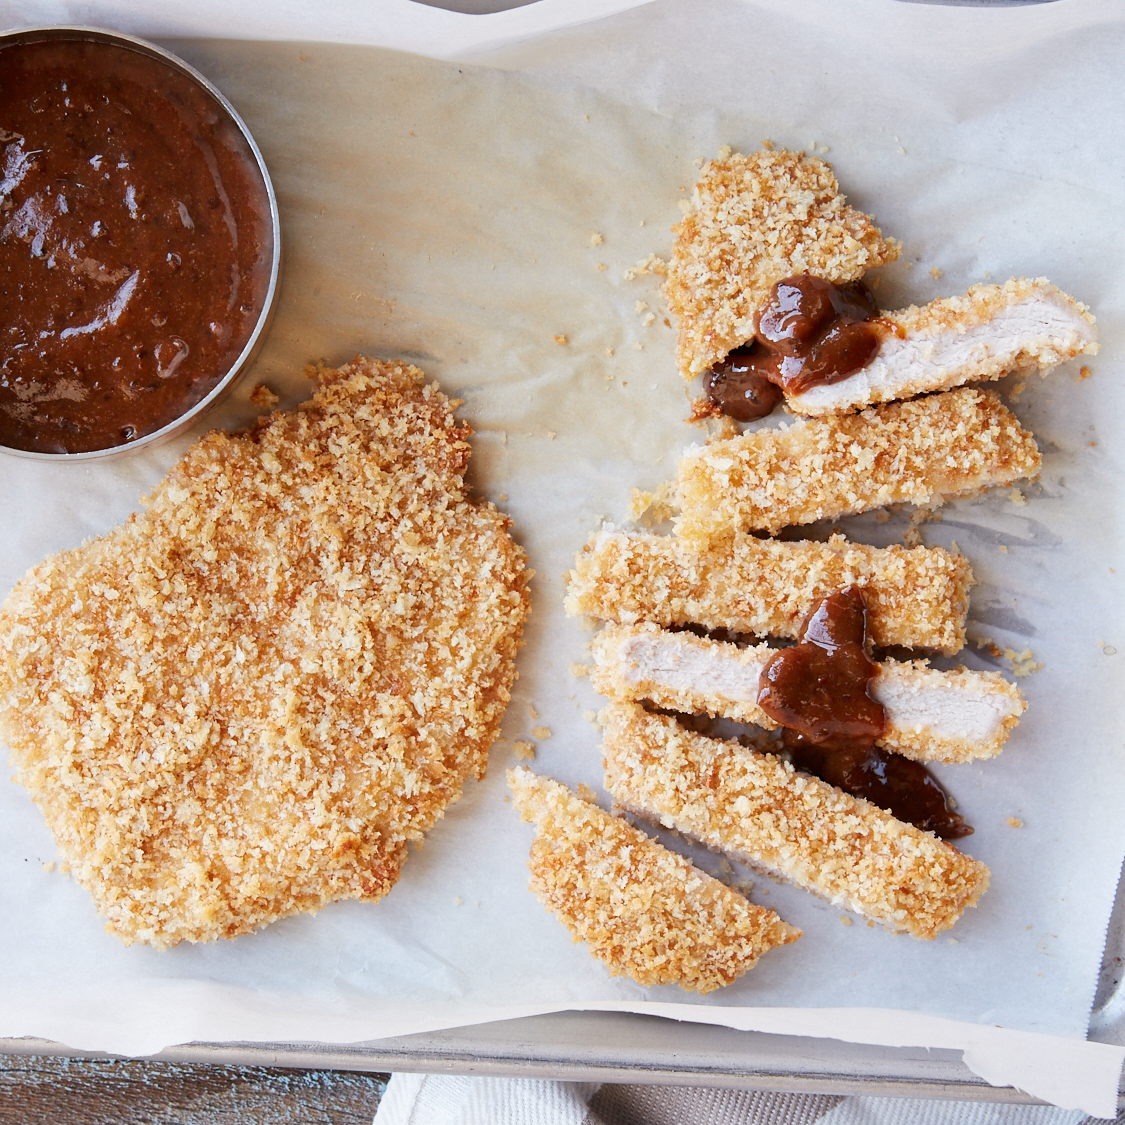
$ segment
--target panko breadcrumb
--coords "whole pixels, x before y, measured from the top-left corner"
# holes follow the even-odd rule
[[[828,164],[798,152],[763,150],[746,156],[725,149],[703,167],[689,211],[673,231],[676,236],[664,290],[669,309],[678,319],[677,362],[686,380],[695,377],[754,336],[754,314],[767,302],[773,284],[791,275],[809,273],[838,284],[858,279],[869,269],[894,261],[901,251],[898,243],[883,236],[868,216],[847,205]]]
[[[566,613],[625,624],[648,620],[664,626],[696,625],[741,633],[796,638],[815,601],[852,583],[863,588],[872,643],[933,649],[951,655],[963,648],[972,572],[966,557],[939,548],[890,546],[883,548],[851,543],[837,534],[824,543],[776,541],[741,534],[701,552],[675,536],[623,532],[608,527],[593,535],[567,574]]]
[[[782,921],[774,911],[756,905],[629,825],[574,794],[560,783],[519,768],[507,772],[517,811],[537,828],[529,862],[531,891],[614,976],[626,975],[646,987],[675,983],[688,990],[705,994],[730,983],[752,967],[765,951],[796,940],[801,932]]]
[[[605,626],[591,643],[591,684],[599,693],[620,701],[647,701],[658,707],[687,714],[706,714],[774,730],[778,724],[758,706],[761,674],[778,650],[767,645],[739,645],[647,624]],[[867,689],[871,697],[885,708],[887,728],[876,744],[917,761],[964,762],[998,755],[1027,705],[1021,692],[998,673],[973,672],[962,667],[947,672],[929,667],[925,661],[902,662],[883,660]]]
[[[16,776],[39,805],[65,859],[119,939],[162,947],[242,934],[284,916],[348,898],[377,900],[394,885],[407,850],[459,795],[465,778],[482,773],[506,705],[528,600],[524,554],[508,535],[508,518],[466,494],[467,428],[456,421],[450,401],[413,366],[359,359],[337,370],[322,370],[315,396],[292,413],[276,413],[245,434],[211,433],[196,443],[154,490],[144,511],[103,537],[45,560],[22,579],[0,610],[0,731],[11,747]]]
[[[964,388],[911,401],[870,408],[859,414],[802,420],[782,429],[766,429],[688,449],[680,460],[677,479],[680,507],[676,533],[697,546],[740,531],[765,530],[774,533],[787,526],[812,523],[900,503],[936,506],[948,498],[964,496],[1038,474],[1041,460],[1034,438],[1023,429],[995,392]]]
[[[953,925],[968,906],[975,905],[989,884],[989,869],[936,836],[905,823],[866,800],[851,796],[816,778],[796,771],[779,757],[688,731],[672,718],[648,713],[637,704],[611,704],[603,711],[606,786],[620,805],[769,873],[781,877],[893,930],[929,940]]]

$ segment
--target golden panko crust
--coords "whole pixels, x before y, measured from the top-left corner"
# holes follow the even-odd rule
[[[677,481],[681,511],[676,533],[698,547],[742,531],[765,530],[774,533],[788,526],[812,523],[900,503],[935,506],[947,500],[1037,475],[1042,464],[1037,444],[994,392],[965,388],[914,400],[869,408],[859,414],[801,420],[781,429],[766,429],[688,449],[679,462]]]
[[[537,831],[530,856],[531,891],[614,976],[626,975],[646,987],[675,983],[689,991],[706,993],[733,982],[771,949],[796,940],[802,932],[784,923],[774,911],[755,905],[633,827],[574,795],[563,785],[520,768],[507,772],[515,806],[524,820],[535,823]]]
[[[528,600],[524,552],[509,538],[507,517],[467,497],[463,477],[470,450],[448,399],[407,364],[358,359],[340,369],[320,371],[318,393],[295,411],[271,415],[246,434],[212,432],[193,445],[147,500],[147,509],[103,537],[45,560],[22,579],[0,610],[0,731],[11,747],[16,776],[40,807],[66,861],[119,938],[163,947],[242,934],[281,917],[347,898],[378,900],[395,882],[406,851],[459,795],[466,777],[482,774],[507,701]]]
[[[733,153],[724,146],[718,158],[704,165],[689,211],[673,231],[676,236],[664,291],[668,306],[678,321],[677,362],[683,376],[690,380],[754,336],[753,314],[767,301],[773,284],[793,274],[809,273],[836,283],[857,280],[866,270],[896,260],[901,245],[881,234],[868,216],[847,205],[828,164],[799,152],[764,150],[748,155]]]
[[[827,543],[760,539],[741,534],[705,550],[696,550],[677,537],[605,529],[594,534],[576,558],[574,569],[567,574],[566,613],[625,624],[649,621],[665,626],[695,625],[741,633],[796,638],[815,601],[852,583],[863,588],[872,640],[876,645],[930,648],[951,655],[963,648],[972,572],[966,557],[940,548],[891,546],[884,549],[850,542],[834,534]]]
[[[648,713],[638,705],[618,703],[604,709],[606,787],[623,807],[782,878],[889,928],[928,940],[952,926],[968,906],[975,905],[989,884],[989,868],[934,835],[903,822],[864,799],[851,796],[814,777],[799,773],[779,757],[688,731],[671,718]]]

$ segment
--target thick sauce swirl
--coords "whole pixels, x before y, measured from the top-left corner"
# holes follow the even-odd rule
[[[118,446],[163,428],[208,394],[231,366],[252,334],[268,287],[272,250],[268,195],[251,150],[223,107],[186,77],[158,60],[112,44],[77,40],[19,42],[0,49],[0,445],[43,452],[81,452]]]
[[[861,589],[853,585],[824,597],[814,608],[804,625],[798,645],[778,651],[761,674],[758,702],[762,709],[784,728],[783,741],[796,767],[890,811],[896,817],[947,839],[970,835],[973,829],[951,808],[943,788],[923,765],[878,748],[874,743],[887,729],[884,709],[867,691],[878,668],[867,654],[866,608]]]
[[[836,383],[868,365],[878,351],[881,335],[871,322],[880,314],[871,291],[860,281],[839,285],[805,274],[784,279],[773,286],[769,302],[755,314],[755,336],[746,346],[733,351],[705,375],[704,384],[710,401],[723,413],[740,421],[749,421],[770,414],[783,393],[799,394],[815,386]]]

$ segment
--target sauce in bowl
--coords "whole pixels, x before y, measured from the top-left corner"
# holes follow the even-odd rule
[[[269,190],[248,140],[224,106],[192,78],[157,58],[108,42],[76,38],[0,43],[0,446],[43,453],[78,453],[119,447],[161,430],[208,396],[235,364],[258,326],[270,286],[275,250]]]

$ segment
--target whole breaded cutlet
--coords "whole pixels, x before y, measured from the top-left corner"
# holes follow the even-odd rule
[[[0,732],[10,745],[17,778],[40,806],[74,877],[89,891],[116,937],[162,947],[242,934],[287,915],[348,898],[378,900],[394,885],[407,850],[459,795],[466,777],[482,774],[506,705],[528,601],[524,552],[509,538],[507,517],[466,495],[467,428],[457,422],[450,401],[408,364],[358,359],[338,370],[323,370],[315,397],[290,413],[276,413],[246,434],[212,433],[195,443],[148,499],[146,509],[103,537],[45,560],[22,579],[0,610]]]

